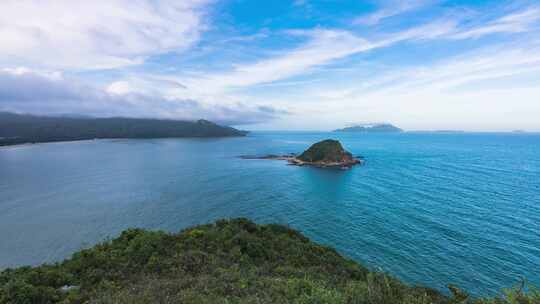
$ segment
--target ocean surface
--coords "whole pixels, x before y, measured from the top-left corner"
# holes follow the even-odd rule
[[[449,282],[466,289],[475,295],[493,295],[502,288],[518,284],[522,278],[540,287],[540,135],[528,134],[411,133],[395,134],[346,134],[303,132],[255,132],[244,138],[201,139],[105,140],[27,145],[0,148],[0,268],[57,261],[80,249],[117,235],[129,226],[172,231],[226,217],[247,217],[259,223],[277,222],[298,229],[314,240],[336,248],[339,252],[373,269],[385,271],[411,284],[420,284],[444,290]],[[347,171],[289,166],[282,161],[239,159],[240,155],[282,154],[302,151],[315,141],[337,137],[353,155],[363,155],[367,164]]]

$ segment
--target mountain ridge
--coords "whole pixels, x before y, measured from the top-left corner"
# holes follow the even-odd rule
[[[194,137],[220,137],[245,136],[247,132],[226,126],[222,126],[207,120],[201,119],[195,121],[164,119],[113,117],[107,118],[51,116],[44,116],[6,112],[0,112],[0,146],[30,143],[35,143],[100,139],[125,138],[171,138]]]

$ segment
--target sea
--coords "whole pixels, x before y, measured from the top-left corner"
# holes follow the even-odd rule
[[[477,296],[494,296],[504,288],[520,285],[522,280],[540,287],[540,134],[421,132],[410,132],[390,134],[309,132],[252,132],[247,137],[199,139],[119,139],[21,145],[0,148],[0,269],[60,261],[75,252],[116,236],[125,228],[135,227],[175,232],[187,227],[224,218],[246,217],[258,223],[279,223],[297,229],[314,241],[336,248],[338,252],[374,270],[386,272],[412,285],[424,285],[446,292],[448,284],[453,284]],[[365,165],[346,170],[290,166],[285,161],[242,159],[238,156],[299,153],[321,139],[336,138],[354,155],[365,158]]]

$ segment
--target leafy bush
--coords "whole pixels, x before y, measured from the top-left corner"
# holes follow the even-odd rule
[[[3,270],[0,274],[0,303],[20,304],[33,303],[237,303],[325,303],[400,304],[456,303],[491,304],[540,304],[540,294],[535,288],[525,292],[523,287],[511,290],[495,299],[470,299],[466,293],[455,287],[449,287],[453,296],[447,297],[433,289],[407,286],[396,279],[382,273],[371,272],[360,265],[339,255],[335,250],[311,242],[299,232],[277,225],[258,225],[246,219],[233,219],[187,229],[177,234],[131,229],[124,231],[119,237],[74,254],[72,258],[58,264]]]
[[[349,158],[353,156],[349,152],[345,151],[340,142],[336,140],[327,139],[314,144],[311,146],[298,157],[300,160],[308,162],[314,162],[327,161],[334,162],[341,161],[344,156]]]

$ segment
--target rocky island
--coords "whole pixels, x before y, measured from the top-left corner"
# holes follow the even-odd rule
[[[286,160],[290,165],[305,166],[312,166],[322,168],[335,168],[348,169],[355,165],[362,164],[362,160],[354,157],[351,153],[345,150],[339,141],[330,139],[327,139],[314,144],[301,154],[297,156],[296,154],[280,155],[269,155],[260,157],[254,156],[243,156],[240,158],[249,159],[259,159],[282,160]]]

